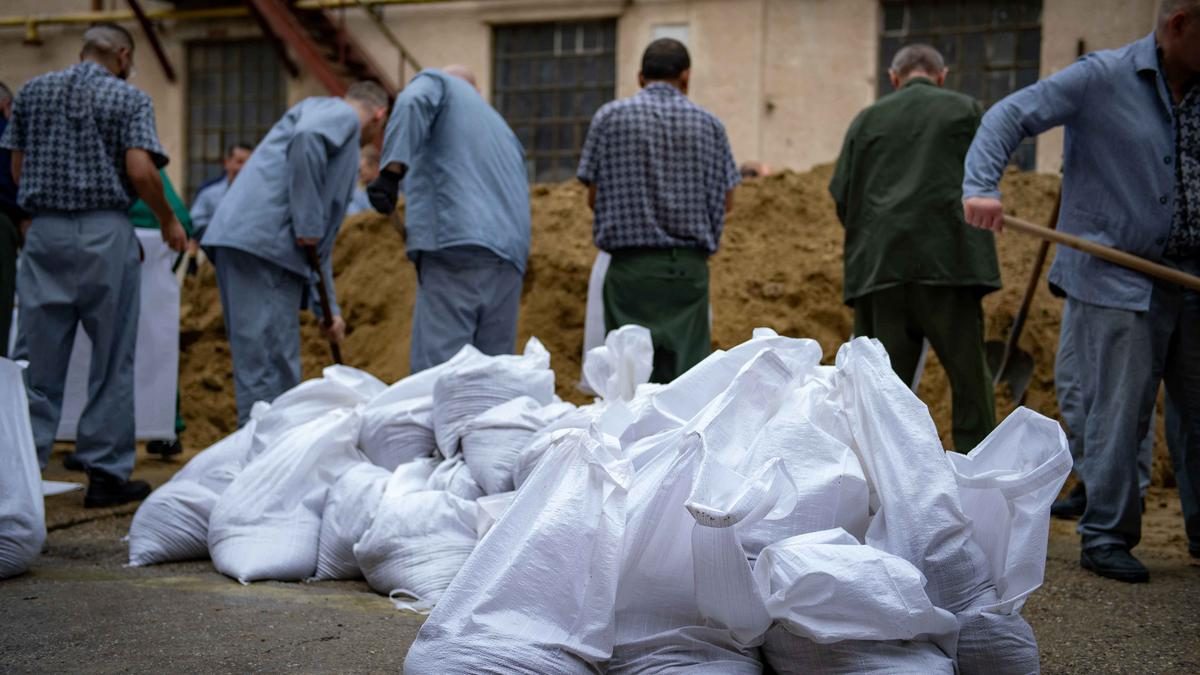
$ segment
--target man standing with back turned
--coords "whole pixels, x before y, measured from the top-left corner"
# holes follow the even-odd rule
[[[690,57],[683,43],[666,38],[653,41],[644,52],[638,83],[644,88],[635,96],[606,104],[593,116],[576,177],[589,188],[589,205],[594,211],[594,243],[612,256],[602,289],[606,332],[634,323],[650,329],[654,347],[653,382],[668,383],[706,357],[710,351],[708,256],[716,252],[733,192],[740,179],[723,125],[716,117],[688,100]]]
[[[530,246],[530,218],[529,192],[523,147],[501,116],[478,94],[471,71],[460,65],[420,71],[398,96],[386,130],[381,162],[383,170],[367,190],[374,209],[387,215],[394,211],[401,179],[406,197],[406,250],[416,269],[418,281],[411,340],[411,370],[415,372],[443,363],[469,343],[488,355],[510,353],[514,347],[523,279]]]
[[[1062,206],[1058,229],[1191,273],[1200,273],[1200,0],[1164,0],[1154,33],[1118,49],[1091,54],[1057,73],[1002,100],[988,112],[967,157],[963,188],[966,219],[974,226],[999,231],[1004,227],[998,182],[1012,153],[1023,139],[1057,126],[1065,126]],[[1159,384],[1164,380],[1172,401],[1177,405],[1188,440],[1175,463],[1191,556],[1200,557],[1200,510],[1195,499],[1200,477],[1200,294],[1065,247],[1059,247],[1048,279],[1068,295],[1063,320],[1069,322],[1082,384],[1084,461],[1079,470],[1087,491],[1086,506],[1077,528],[1082,538],[1081,566],[1102,576],[1128,582],[1147,582],[1150,573],[1130,552],[1140,541],[1141,521],[1137,461],[1139,444],[1147,434]]]
[[[90,476],[84,506],[109,506],[143,499],[151,490],[145,482],[129,480],[135,461],[134,354],[138,322],[140,277],[139,246],[127,213],[137,195],[146,201],[162,225],[162,237],[173,250],[182,251],[187,237],[166,200],[158,169],[168,161],[158,140],[150,97],[125,82],[132,70],[134,43],[127,30],[113,24],[98,24],[86,31],[79,64],[33,79],[18,93],[11,122],[0,144],[12,150],[13,174],[18,183],[20,207],[33,215],[17,280],[21,301],[17,357],[29,360],[26,378],[34,437],[43,469],[49,459],[60,418],[66,372],[77,326],[81,322],[93,345],[87,402],[79,422],[75,454]]]
[[[855,310],[855,335],[878,338],[887,350],[894,370],[905,383],[913,381],[925,338],[930,342],[947,372],[953,396],[953,438],[956,451],[969,452],[990,433],[995,423],[993,387],[986,362],[981,297],[1001,287],[993,234],[966,228],[960,208],[963,161],[982,114],[982,105],[969,97],[942,88],[947,72],[941,53],[926,45],[909,45],[895,55],[889,74],[894,91],[860,113],[848,130],[830,187],[845,232],[844,299]]]

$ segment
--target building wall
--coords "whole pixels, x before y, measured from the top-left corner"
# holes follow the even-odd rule
[[[723,119],[738,161],[760,160],[777,167],[806,168],[835,159],[846,127],[856,113],[875,99],[880,18],[877,0],[467,0],[459,2],[385,6],[381,11],[387,25],[425,67],[459,62],[476,70],[481,91],[488,97],[491,89],[492,26],[502,23],[617,17],[617,94],[624,97],[635,93],[641,52],[658,26],[686,25],[693,59],[691,98]],[[1088,50],[1116,47],[1146,34],[1151,29],[1157,0],[1044,0],[1041,75],[1050,75],[1074,61],[1077,41],[1083,39]],[[175,159],[168,171],[177,185],[182,184],[185,146],[185,42],[202,38],[239,38],[259,35],[257,23],[247,20],[161,22],[161,36],[181,80],[170,85],[134,23],[127,24],[139,39],[135,83],[154,98],[162,142]],[[15,87],[35,75],[75,62],[84,24],[41,26],[42,46],[22,45],[20,28],[0,28],[0,79]],[[411,67],[402,73],[398,52],[358,9],[344,12],[348,27],[397,82],[412,76]],[[91,0],[9,0],[0,11],[0,16],[39,15],[89,11]],[[1059,168],[1063,134],[1052,131],[1039,141],[1038,169],[1053,172]],[[313,77],[289,79],[288,101],[325,93]]]

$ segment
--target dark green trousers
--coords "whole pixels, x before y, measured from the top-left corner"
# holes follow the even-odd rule
[[[15,293],[16,263],[18,251],[18,224],[13,222],[6,214],[0,211],[0,358],[7,355]]]
[[[855,335],[878,338],[887,350],[894,370],[905,383],[912,383],[924,339],[928,339],[947,373],[952,392],[954,447],[959,452],[968,453],[995,428],[994,391],[984,349],[984,329],[980,293],[976,287],[965,287],[907,284],[871,293],[855,300]]]
[[[651,382],[668,383],[708,356],[711,350],[709,319],[709,276],[706,254],[700,249],[624,249],[611,252],[612,257],[603,288],[603,301],[606,332],[630,324],[642,325],[651,331],[654,353]]]

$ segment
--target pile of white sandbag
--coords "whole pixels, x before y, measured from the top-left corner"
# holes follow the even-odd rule
[[[23,366],[0,356],[0,580],[25,572],[40,553],[46,538],[45,515],[39,464],[28,414],[28,403],[22,375]]]

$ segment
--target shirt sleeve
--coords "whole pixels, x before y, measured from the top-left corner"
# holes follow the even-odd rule
[[[149,153],[157,168],[161,169],[167,165],[168,159],[157,137],[153,105],[149,97],[139,91],[126,122],[124,132],[124,149],[142,149]]]
[[[411,166],[413,159],[429,139],[432,127],[445,96],[445,84],[435,75],[424,73],[414,78],[404,89],[397,98],[387,125],[382,152],[381,166],[385,167],[393,163]]]
[[[963,197],[1000,197],[999,183],[1012,155],[1023,140],[1069,122],[1087,105],[1086,97],[1089,81],[1096,66],[1092,58],[1084,58],[1050,77],[1014,93],[994,105],[984,116],[966,157],[963,190]]]
[[[326,233],[326,205],[322,203],[324,176],[329,161],[325,138],[321,132],[313,129],[298,130],[292,140],[287,151],[287,169],[289,173],[289,188],[288,201],[295,238],[321,239]]]
[[[601,172],[602,160],[607,143],[605,128],[606,110],[602,107],[592,119],[581,153],[581,157],[577,172],[577,179],[589,186],[595,184]]]
[[[849,202],[849,188],[851,184],[855,167],[854,159],[857,146],[856,139],[863,120],[863,116],[861,112],[852,122],[846,133],[841,151],[838,157],[829,187],[829,192],[835,203],[837,215],[844,227],[847,213],[847,206]]]
[[[722,177],[726,191],[732,190],[742,181],[724,126],[717,120],[716,125],[718,156],[718,175]]]

